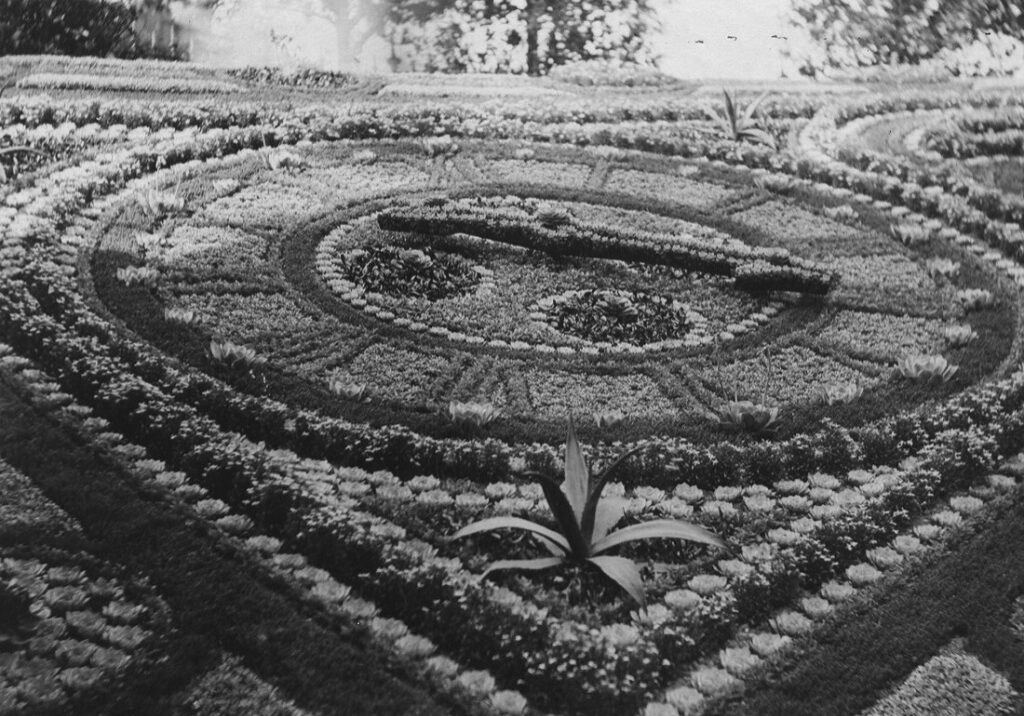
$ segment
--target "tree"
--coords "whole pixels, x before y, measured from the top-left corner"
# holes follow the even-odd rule
[[[554,66],[577,60],[601,59],[616,62],[647,62],[651,60],[646,44],[647,35],[655,24],[651,0],[585,0],[581,2],[566,0],[393,0],[389,11],[386,36],[412,69],[451,71],[476,70],[544,74]]]
[[[136,16],[135,9],[123,2],[103,0],[0,0],[0,54],[53,54],[134,57],[140,53],[133,32],[133,25]]]
[[[997,33],[1024,40],[1024,12],[1018,0],[833,0],[796,0],[793,8],[795,24],[805,27],[816,47],[819,56],[805,56],[802,72],[813,75],[822,69],[860,67],[882,64],[916,64],[934,56],[942,50],[962,46],[992,33]]]

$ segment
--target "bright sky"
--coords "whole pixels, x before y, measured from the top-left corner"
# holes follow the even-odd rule
[[[770,37],[776,35],[788,38],[793,32],[784,21],[792,0],[658,0],[658,14],[664,30],[652,43],[662,57],[661,69],[669,74],[685,78],[778,79],[783,66],[780,52],[788,41]]]

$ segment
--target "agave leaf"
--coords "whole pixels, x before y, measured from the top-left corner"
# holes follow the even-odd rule
[[[484,578],[493,571],[516,569],[514,570],[529,570],[536,571],[555,567],[565,562],[565,557],[548,557],[544,558],[513,560],[500,560],[488,565],[483,574]]]
[[[731,135],[735,140],[737,137],[737,115],[734,102],[730,94],[723,88],[723,93],[725,101],[726,118],[728,122],[728,127]]]
[[[728,118],[718,111],[709,108],[705,108],[705,113],[722,131],[731,136],[732,130],[729,124]]]
[[[620,455],[600,473],[596,479],[592,481],[581,519],[581,530],[587,539],[593,539],[595,534],[595,513],[600,502],[600,496],[612,472],[628,457],[643,449],[642,445],[627,451]]]
[[[769,93],[766,91],[758,97],[747,107],[742,119],[742,125],[748,125],[753,120],[762,102],[768,97]]]
[[[609,556],[594,556],[588,560],[618,584],[636,601],[643,607],[646,603],[642,579],[638,567],[633,561],[623,557]]]
[[[574,510],[566,496],[556,483],[547,476],[540,475],[539,480],[552,513],[561,530],[568,547],[567,551],[577,558],[583,558],[591,554],[589,540],[585,539],[582,533]]]
[[[500,516],[484,519],[466,526],[453,535],[451,539],[458,539],[474,534],[501,529],[518,529],[532,533],[564,550],[565,554],[571,552],[569,543],[564,536],[540,524],[520,518],[508,516]]]
[[[589,488],[589,471],[583,457],[582,452],[576,437],[573,418],[570,414],[568,433],[565,454],[565,480],[563,484],[563,490],[575,516],[578,525],[582,519],[584,507],[587,499]]]
[[[720,537],[700,526],[679,520],[655,520],[648,522],[629,526],[615,532],[595,542],[592,547],[594,554],[599,554],[617,546],[633,541],[658,538],[682,539],[690,541],[701,542],[721,547],[727,547],[726,543]]]
[[[777,143],[774,137],[766,131],[759,128],[749,127],[741,130],[739,134],[740,138],[745,138],[757,143],[763,144],[776,149]]]
[[[533,535],[542,546],[555,557],[564,558],[568,551],[547,538],[533,532]]]
[[[27,146],[11,146],[0,149],[0,155],[24,153],[34,154],[41,157],[45,157],[47,156],[43,151]]]
[[[610,498],[602,501],[597,505],[596,513],[594,517],[591,542],[604,538],[625,515],[625,500],[617,498]]]

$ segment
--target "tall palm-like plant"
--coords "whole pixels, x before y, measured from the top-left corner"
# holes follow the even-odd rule
[[[618,584],[641,605],[645,605],[645,595],[638,565],[628,558],[606,554],[615,548],[633,541],[661,538],[688,540],[723,547],[727,544],[720,538],[702,527],[683,521],[662,519],[628,526],[611,532],[624,515],[624,501],[613,499],[601,500],[601,494],[611,474],[625,459],[640,448],[625,452],[596,477],[592,477],[577,440],[573,421],[570,416],[565,455],[565,479],[560,487],[549,475],[531,471],[524,473],[540,482],[548,505],[558,526],[558,531],[532,521],[510,516],[491,517],[468,525],[453,535],[453,539],[500,529],[514,529],[529,532],[552,554],[548,557],[496,561],[488,566],[484,576],[499,569],[544,570],[572,562],[593,564]]]
[[[748,105],[745,109],[741,109],[730,93],[723,89],[724,101],[724,113],[708,112],[728,137],[736,142],[745,141],[757,144],[763,144],[777,150],[777,143],[774,137],[757,123],[757,112],[761,104],[768,94],[764,93]]]

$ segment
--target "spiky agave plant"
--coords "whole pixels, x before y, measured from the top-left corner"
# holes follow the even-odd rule
[[[720,537],[701,527],[684,521],[661,519],[628,526],[613,532],[613,528],[624,517],[624,500],[601,500],[601,494],[612,472],[630,455],[641,448],[636,448],[621,455],[597,476],[592,478],[576,437],[573,420],[570,416],[565,455],[565,479],[560,487],[549,475],[533,471],[523,473],[540,482],[548,505],[558,526],[558,531],[532,521],[512,516],[491,517],[468,525],[454,534],[452,540],[475,534],[503,529],[523,530],[531,534],[551,553],[550,557],[495,561],[487,567],[484,576],[494,571],[516,569],[536,571],[552,568],[569,563],[591,563],[626,591],[641,607],[646,603],[641,574],[636,563],[625,557],[608,554],[611,550],[630,542],[649,539],[681,539],[725,547],[726,543]]]
[[[741,109],[730,93],[723,89],[724,101],[724,112],[720,113],[708,111],[708,113],[731,139],[737,142],[746,141],[757,144],[763,144],[773,149],[777,149],[777,143],[774,137],[757,123],[756,116],[760,105],[768,95],[767,91],[749,104],[745,109]]]

